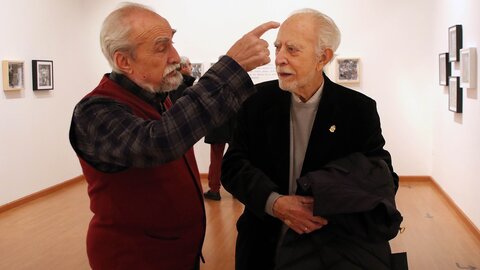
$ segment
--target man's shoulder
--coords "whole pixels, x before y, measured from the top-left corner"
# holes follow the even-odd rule
[[[279,86],[279,84],[278,80],[270,80],[272,81],[267,81],[256,84],[255,87],[257,91],[252,97],[256,99],[272,99],[289,97],[290,93],[287,91],[282,90]]]
[[[255,87],[259,90],[263,90],[270,91],[274,89],[279,89],[279,84],[278,80],[269,80],[271,81],[267,81],[256,84]]]
[[[374,99],[363,93],[353,89],[334,83],[330,81],[330,82],[326,84],[326,88],[329,93],[326,95],[330,95],[335,96],[338,101],[359,103],[370,103],[375,102]]]
[[[185,86],[185,88],[189,86],[192,86],[196,79],[196,78],[187,74],[182,74],[183,79],[183,83]]]
[[[290,93],[282,90],[278,86],[278,81],[274,80],[260,83],[255,85],[256,91],[253,95],[248,98],[243,104],[239,114],[246,114],[253,118],[257,117],[262,114],[273,109],[286,108],[289,107],[284,105],[289,103],[290,97]]]

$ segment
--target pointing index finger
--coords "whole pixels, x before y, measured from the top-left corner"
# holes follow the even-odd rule
[[[268,30],[278,28],[280,25],[280,23],[272,21],[268,22],[267,22],[260,25],[251,31],[250,34],[252,34],[259,38],[260,37]]]

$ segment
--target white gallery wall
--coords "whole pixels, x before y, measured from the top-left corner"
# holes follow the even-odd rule
[[[24,61],[25,69],[25,90],[5,92],[0,89],[0,206],[7,203],[72,178],[80,174],[78,162],[70,149],[68,141],[68,130],[69,120],[74,104],[92,84],[91,79],[97,75],[90,71],[92,63],[89,59],[96,48],[92,41],[85,39],[86,33],[81,26],[88,17],[84,17],[84,7],[80,1],[46,0],[39,1],[15,0],[0,0],[0,22],[2,26],[0,30],[0,60],[15,60]],[[31,63],[32,59],[53,60],[54,75],[54,91],[32,91],[32,67]]]
[[[190,1],[143,0],[138,2],[151,6],[168,19],[177,32],[174,39],[179,54],[188,56],[193,62],[214,63],[239,37],[261,23],[271,20],[282,21],[295,9],[310,7],[323,11],[336,21],[342,33],[342,42],[337,52],[339,56],[361,57],[361,83],[351,87],[372,97],[377,101],[387,148],[392,154],[395,169],[400,176],[415,175],[432,176],[479,228],[480,212],[474,200],[475,191],[480,189],[480,184],[474,175],[474,168],[480,167],[479,143],[480,107],[477,88],[464,91],[464,114],[453,114],[447,108],[448,96],[445,88],[438,85],[438,54],[448,50],[447,28],[455,24],[463,24],[465,45],[477,47],[480,39],[479,20],[473,11],[480,10],[477,0],[451,0],[401,1],[367,0],[362,1],[344,0],[331,1],[305,0],[232,1],[228,0]],[[76,102],[97,84],[102,74],[110,71],[100,51],[98,35],[102,19],[122,1],[108,0],[45,0],[41,1],[19,0],[0,0],[0,23],[6,27],[1,28],[0,60],[24,60],[26,65],[25,89],[13,93],[0,91],[0,205],[4,204],[80,175],[81,169],[68,141],[68,128],[72,110]],[[31,59],[54,60],[55,89],[51,91],[33,92],[31,80]],[[194,146],[201,173],[208,173],[209,147],[201,141]],[[275,39],[276,31],[271,31],[264,37],[271,45]]]
[[[475,47],[477,52],[477,89],[462,89],[463,95],[463,114],[455,114],[447,110],[448,106],[448,91],[447,87],[436,85],[433,89],[433,117],[432,121],[433,129],[433,144],[431,157],[432,167],[431,175],[472,221],[480,229],[480,210],[478,196],[480,185],[478,170],[480,166],[480,104],[478,86],[479,73],[478,64],[478,56],[480,48],[480,18],[478,14],[480,7],[480,1],[455,1],[441,0],[438,4],[435,20],[435,32],[433,49],[437,54],[431,57],[438,62],[438,53],[448,52],[448,27],[458,24],[462,24],[463,34],[463,48]],[[452,73],[455,77],[460,75],[460,64],[455,62],[452,66]],[[438,64],[433,67],[438,69]]]

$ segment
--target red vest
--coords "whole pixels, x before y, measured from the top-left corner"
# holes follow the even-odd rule
[[[200,253],[205,233],[205,212],[200,179],[192,148],[183,157],[177,160],[150,168],[132,168],[116,173],[104,173],[97,170],[80,158],[80,162],[87,181],[91,209],[94,214],[89,226],[87,238],[87,251],[91,267],[95,269],[171,269],[177,270],[186,269],[191,270]],[[88,96],[106,96],[129,106],[137,116],[146,119],[160,119],[161,115],[150,105],[104,76],[99,85]],[[170,103],[168,98],[166,103]]]

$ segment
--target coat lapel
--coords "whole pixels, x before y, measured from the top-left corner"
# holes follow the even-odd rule
[[[291,99],[290,101],[291,94],[278,88],[278,93],[272,101],[273,106],[268,110],[266,112],[265,119],[267,119],[268,123],[266,123],[268,149],[272,151],[272,156],[275,160],[273,161],[276,167],[277,175],[281,179],[276,183],[280,185],[282,192],[288,192],[289,166],[290,158],[289,160],[290,152],[290,111]]]
[[[303,176],[306,172],[317,170],[333,156],[332,151],[334,151],[335,133],[338,128],[335,123],[336,105],[335,84],[330,81],[325,75],[324,77],[325,81],[322,95],[317,112],[307,148],[301,175]]]

